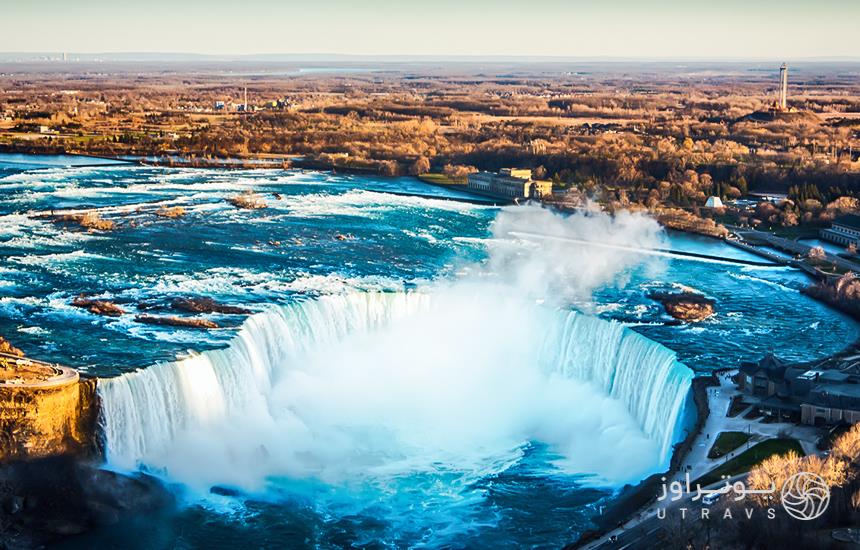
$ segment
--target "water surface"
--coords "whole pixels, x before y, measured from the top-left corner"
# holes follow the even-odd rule
[[[257,312],[255,319],[271,319],[273,307],[288,312],[322,298],[384,291],[400,295],[470,278],[483,269],[492,269],[491,251],[510,240],[491,233],[499,208],[458,202],[457,193],[408,178],[389,179],[303,171],[151,168],[127,165],[71,167],[69,159],[0,157],[0,332],[32,356],[66,363],[98,376],[114,377],[163,362],[171,376],[180,376],[199,363],[182,363],[188,351],[237,350],[234,339],[246,316],[208,314],[222,328],[208,331],[142,325],[133,320],[138,313],[163,313],[175,297],[206,296]],[[476,466],[463,465],[464,450],[428,470],[409,469],[406,476],[378,476],[366,484],[324,482],[302,476],[268,478],[266,489],[239,491],[239,497],[200,493],[186,476],[174,475],[189,488],[185,504],[180,513],[146,517],[69,542],[73,547],[140,542],[156,547],[194,547],[218,541],[224,546],[437,546],[448,543],[475,547],[522,546],[555,547],[575,539],[613,498],[617,484],[594,482],[597,467],[564,468],[581,450],[560,449],[549,433],[545,437],[527,438],[494,459],[482,455]],[[674,372],[671,351],[695,372],[730,367],[772,351],[790,361],[812,360],[838,350],[858,338],[858,325],[799,292],[809,281],[797,271],[781,267],[730,266],[702,261],[644,262],[621,269],[587,296],[574,297],[562,307],[619,323],[666,348],[644,341],[624,365],[638,365],[645,373]],[[672,324],[650,291],[691,287],[717,300],[717,315],[698,324]],[[571,411],[623,407],[631,414],[602,429],[618,429],[631,419],[648,439],[647,408],[633,414],[636,393],[606,395],[591,372],[587,394],[570,402]],[[673,233],[663,237],[665,247],[741,259],[760,259],[708,238]],[[47,215],[69,209],[91,209],[118,225],[111,232],[91,232],[52,221]],[[589,327],[590,335],[575,339],[582,348],[570,357],[591,353],[605,340],[608,350],[617,349],[618,324]],[[113,301],[127,312],[116,318],[101,317],[70,305],[82,293]],[[248,189],[261,194],[270,207],[253,211],[236,209],[224,200]],[[451,332],[436,334],[441,340],[474,334],[476,350],[481,340],[474,323],[455,324],[464,313],[448,308]],[[174,468],[170,454],[129,451],[128,456],[151,467]],[[532,326],[544,319],[549,306],[536,305],[518,318]],[[654,472],[667,457],[652,449],[642,454],[647,467]],[[157,217],[159,207],[184,207],[181,218]],[[563,259],[586,272],[589,254]],[[278,371],[287,360],[271,363],[278,375],[292,380],[301,371]],[[490,376],[482,384],[459,386],[465,395],[494,382]],[[296,409],[315,414],[326,409],[307,402]],[[584,415],[583,437],[600,415]],[[312,356],[328,365],[323,347]],[[137,427],[143,431],[161,424],[153,420]],[[611,440],[599,450],[611,457]],[[552,301],[556,296],[542,294],[536,302]],[[265,390],[268,405],[280,402]],[[505,432],[492,442],[504,441],[514,432]],[[433,402],[442,407],[448,398],[443,395]],[[396,452],[419,457],[401,446]],[[397,433],[399,425],[380,424]]]

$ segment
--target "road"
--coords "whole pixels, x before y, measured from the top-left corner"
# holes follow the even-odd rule
[[[812,454],[817,453],[816,446],[819,435],[815,427],[784,423],[764,423],[743,418],[744,411],[734,417],[726,417],[732,397],[738,393],[731,379],[738,371],[729,371],[718,375],[719,386],[708,388],[709,416],[703,428],[694,441],[690,452],[684,460],[682,469],[672,478],[666,482],[685,481],[687,472],[692,480],[699,478],[759,441],[783,436],[795,438],[799,441],[805,453]],[[656,516],[657,510],[656,504],[651,504],[621,526],[607,533],[604,537],[583,546],[584,549],[653,548],[656,536],[663,525]],[[752,435],[750,442],[724,457],[713,459],[706,457],[716,435],[723,431],[736,431],[747,432]],[[688,497],[677,503],[678,508],[685,503],[696,514],[701,508],[701,502],[692,503]],[[746,474],[740,474],[731,480],[746,478]],[[614,536],[617,540],[609,540]]]
[[[590,550],[617,550],[621,549],[632,550],[636,549],[649,550],[659,545],[659,541],[666,538],[672,525],[677,527],[682,508],[686,509],[685,514],[688,521],[701,521],[703,508],[708,508],[710,513],[711,506],[706,505],[699,499],[693,499],[697,492],[686,493],[680,500],[673,502],[669,499],[653,504],[629,522],[622,528],[614,531],[602,539],[584,547]],[[723,486],[726,482],[733,483],[739,480],[746,480],[747,472],[708,486],[712,489]],[[657,513],[658,507],[665,510],[665,514],[661,520]]]
[[[770,233],[751,229],[746,229],[732,228],[740,237],[747,240],[751,240],[763,242],[778,250],[806,258],[813,247],[793,240],[780,237]],[[825,261],[833,264],[846,271],[860,271],[860,264],[825,251]]]

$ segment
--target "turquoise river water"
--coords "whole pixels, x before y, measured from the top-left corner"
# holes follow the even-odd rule
[[[742,259],[758,259],[711,239],[665,232],[643,215],[560,215],[535,206],[498,207],[457,201],[463,195],[406,178],[392,179],[300,171],[155,168],[71,158],[0,155],[0,332],[33,357],[64,363],[103,379],[99,387],[107,467],[123,471],[143,470],[164,479],[179,496],[179,508],[68,540],[64,547],[371,547],[559,547],[575,539],[614,498],[618,488],[664,468],[688,418],[685,408],[692,374],[735,365],[773,351],[785,360],[808,361],[841,349],[858,338],[858,324],[799,293],[808,280],[795,270],[658,257],[637,251],[660,247]],[[249,310],[248,314],[204,314],[220,328],[206,330],[141,324],[137,315],[189,315],[173,308],[175,298],[205,297]],[[691,287],[716,300],[717,315],[697,324],[674,324],[649,292]],[[93,210],[117,225],[111,232],[88,231],[50,219],[62,210]],[[116,303],[126,312],[118,317],[99,316],[70,304],[81,293]],[[268,208],[241,210],[224,200],[248,189],[260,194]],[[157,215],[159,208],[182,206],[186,214],[173,219]],[[616,248],[581,244],[581,240],[615,244]]]

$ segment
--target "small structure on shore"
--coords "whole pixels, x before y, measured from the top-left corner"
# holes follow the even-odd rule
[[[527,169],[503,168],[498,173],[480,172],[469,174],[467,185],[469,189],[478,193],[493,196],[514,200],[523,199],[538,199],[550,195],[552,191],[552,181],[532,179],[532,171]]]
[[[710,208],[723,208],[724,204],[719,196],[710,196],[705,203],[705,207]]]
[[[835,219],[832,223],[830,228],[820,230],[820,237],[825,240],[847,247],[852,245],[860,247],[860,215],[848,214]]]

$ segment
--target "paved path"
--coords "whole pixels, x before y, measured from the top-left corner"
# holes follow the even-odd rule
[[[770,233],[752,229],[745,229],[733,228],[738,235],[746,239],[751,239],[766,243],[776,249],[805,258],[813,247],[794,240],[784,238]],[[825,251],[825,260],[847,271],[856,271],[860,270],[860,264]]]
[[[79,380],[79,373],[74,369],[63,366],[3,353],[0,353],[0,357],[3,361],[3,365],[6,370],[18,371],[16,376],[11,376],[0,380],[0,388],[17,388],[44,389],[74,383]]]
[[[761,418],[753,420],[742,418],[748,408],[735,417],[726,417],[733,396],[739,393],[731,379],[738,371],[732,371],[718,375],[720,386],[707,388],[710,413],[705,425],[694,441],[690,452],[683,462],[683,466],[689,466],[690,470],[681,469],[668,483],[674,480],[685,480],[685,474],[689,471],[691,481],[697,479],[759,441],[784,436],[797,439],[807,454],[815,453],[818,434],[816,428],[809,426],[801,426],[789,423],[775,423],[767,424],[760,422]],[[649,543],[653,543],[653,537],[660,524],[656,517],[657,509],[656,503],[652,503],[640,510],[621,526],[607,533],[601,538],[583,546],[583,548],[592,550],[607,548],[649,548]],[[744,431],[753,435],[750,442],[725,457],[710,460],[707,456],[716,435],[723,431]],[[745,477],[746,473],[741,475],[735,478]]]
[[[763,423],[758,419],[752,420],[742,417],[750,408],[745,409],[742,413],[734,417],[726,417],[732,397],[738,393],[731,378],[737,371],[732,372],[719,375],[720,386],[708,388],[710,412],[707,422],[694,442],[690,452],[683,462],[684,466],[689,466],[690,479],[696,479],[734,457],[760,441],[784,436],[797,439],[807,454],[816,453],[816,444],[819,437],[818,430],[811,426],[801,426],[791,423]],[[709,459],[707,455],[717,435],[724,431],[746,432],[752,435],[750,441],[737,450],[721,458]],[[678,474],[677,479],[684,478],[684,469]]]

